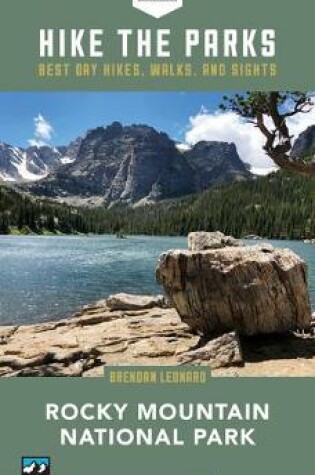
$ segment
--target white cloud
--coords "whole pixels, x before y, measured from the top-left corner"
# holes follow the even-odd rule
[[[28,141],[31,146],[36,146],[41,147],[39,146],[49,145],[50,142],[54,133],[53,127],[48,120],[44,118],[42,114],[38,114],[34,119],[34,137]]]
[[[213,113],[202,107],[199,113],[189,118],[189,123],[185,135],[185,139],[186,143],[192,145],[201,140],[235,142],[240,156],[243,161],[250,164],[255,173],[265,174],[274,169],[274,164],[266,155],[263,149],[264,139],[258,129],[254,125],[247,122],[235,113],[217,111]],[[299,114],[289,119],[288,123],[290,131],[295,138],[309,126],[315,124],[315,106],[309,113],[303,114]]]
[[[315,107],[313,107],[311,111],[307,113],[301,113],[295,116],[291,117],[288,121],[290,131],[294,136],[295,138],[308,127],[312,125],[315,125]]]

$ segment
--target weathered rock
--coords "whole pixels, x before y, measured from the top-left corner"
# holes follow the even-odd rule
[[[167,338],[159,337],[154,337],[140,340],[133,345],[133,354],[135,358],[144,358],[142,357],[151,358],[170,357],[174,355],[176,351],[176,341],[170,342]]]
[[[315,376],[315,337],[312,332],[283,335],[246,338],[242,337],[242,353],[235,333],[227,334],[209,341],[192,334],[188,326],[182,322],[174,308],[165,308],[155,307],[151,309],[127,311],[111,311],[104,300],[84,309],[73,318],[60,321],[27,326],[0,327],[0,334],[5,338],[0,346],[0,377],[61,377],[90,377],[103,376],[103,365],[162,365],[166,366],[181,365],[210,365],[214,376],[272,375],[283,376]],[[243,352],[244,366],[241,364]]]
[[[188,238],[188,249],[191,251],[199,251],[213,249],[217,249],[232,246],[240,246],[241,242],[230,236],[225,236],[222,232],[218,231],[214,232],[205,232],[202,231],[198,232],[193,232],[189,233]]]
[[[149,309],[155,307],[164,307],[165,303],[163,295],[153,296],[145,296],[129,294],[124,293],[120,293],[108,297],[106,301],[107,307],[111,310],[124,310],[124,311]]]
[[[162,284],[182,319],[186,323],[194,330],[205,334],[222,333],[235,330],[241,334],[249,335],[286,332],[295,328],[309,328],[311,319],[311,314],[307,283],[307,266],[296,254],[286,249],[276,249],[268,245],[245,247],[227,247],[223,249],[196,252],[184,251],[171,251],[161,256],[157,272],[158,281]]]
[[[198,343],[198,337],[190,334],[188,327],[182,323],[176,311],[170,308],[162,308],[156,305],[152,308],[131,311],[113,310],[109,309],[106,301],[101,301],[94,305],[84,309],[81,314],[76,314],[74,318],[60,321],[27,326],[5,327],[0,327],[0,334],[6,338],[0,346],[0,377],[19,376],[89,376],[102,375],[102,367],[106,364],[146,365],[150,363],[176,365],[176,352],[185,352]],[[149,297],[134,296],[133,302],[138,302],[149,305]],[[161,297],[150,297],[151,300],[161,304]]]
[[[231,332],[209,341],[207,344],[196,349],[183,353],[177,357],[180,364],[207,365],[214,369],[233,366],[239,366],[243,364],[242,352],[238,336],[233,332]]]

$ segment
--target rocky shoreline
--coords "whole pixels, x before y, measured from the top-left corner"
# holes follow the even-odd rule
[[[0,376],[5,377],[19,376],[92,377],[102,376],[104,365],[118,364],[135,365],[208,365],[212,367],[214,376],[315,376],[315,336],[312,325],[309,330],[302,333],[292,332],[285,335],[276,335],[238,338],[233,331],[210,340],[192,333],[189,327],[182,321],[174,308],[169,307],[161,297],[123,296],[118,295],[85,308],[69,319],[27,326],[8,326],[0,327]]]
[[[188,250],[172,250],[161,255],[156,272],[157,281],[164,287],[166,298],[162,295],[156,297],[122,294],[116,294],[85,308],[70,319],[27,326],[14,326],[0,327],[0,376],[82,376],[86,377],[102,376],[104,365],[205,365],[211,367],[215,376],[315,376],[315,314],[311,315],[307,276],[307,264],[298,256],[288,249],[277,249],[267,244],[246,247],[232,237],[219,233],[195,232],[188,236]]]

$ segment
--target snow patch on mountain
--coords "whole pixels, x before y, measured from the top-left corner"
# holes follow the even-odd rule
[[[60,163],[66,165],[64,164],[69,164],[74,162],[75,160],[75,158],[71,158],[67,156],[64,157],[63,156],[60,160]]]
[[[61,166],[73,163],[76,159],[77,150],[80,145],[80,140],[72,143],[67,147],[51,147],[47,145],[39,146],[33,145],[25,149],[12,146],[8,144],[0,142],[0,179],[9,182],[34,182],[47,177],[52,171]]]
[[[46,165],[45,167],[47,171],[41,174],[36,174],[31,172],[28,168],[28,163],[27,154],[24,152],[22,156],[22,160],[18,163],[13,164],[16,168],[18,172],[20,179],[27,181],[37,181],[41,179],[46,177],[48,174],[48,170]],[[28,162],[32,165],[35,165],[33,161]]]

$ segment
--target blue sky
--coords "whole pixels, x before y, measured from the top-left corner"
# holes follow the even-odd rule
[[[39,114],[54,128],[49,141],[55,145],[67,144],[90,128],[102,125],[106,125],[116,120],[124,124],[139,123],[144,123],[166,132],[174,139],[182,140],[189,122],[189,117],[198,114],[202,106],[212,111],[216,109],[222,97],[222,93],[141,92],[17,92],[13,93],[0,93],[0,140],[15,145],[25,147],[34,135],[34,120]]]
[[[39,464],[43,464],[48,465],[49,463],[49,458],[45,457],[35,457],[31,458],[23,457],[23,468],[26,467],[30,466],[34,461]]]

